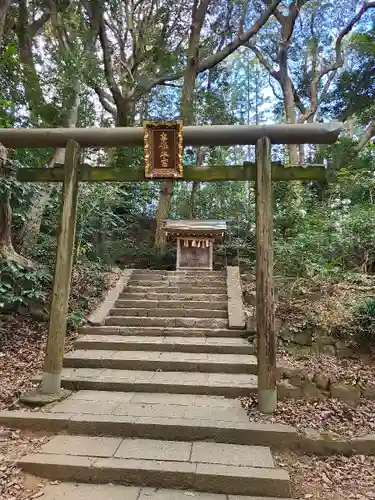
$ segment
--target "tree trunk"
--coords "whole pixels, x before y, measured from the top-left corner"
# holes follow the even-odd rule
[[[190,198],[189,211],[189,218],[192,219],[196,218],[196,207],[197,197],[199,190],[199,181],[193,181]],[[202,149],[202,148],[198,148],[197,153],[196,162],[196,166],[198,167],[202,165],[203,158]]]
[[[2,41],[4,29],[4,26],[6,17],[10,2],[10,0],[0,0],[0,41]]]
[[[11,200],[11,191],[4,183],[0,191],[0,259],[11,261],[26,267],[33,267],[33,263],[16,252],[13,247],[11,230],[12,226],[12,210],[10,202]],[[6,179],[11,173],[11,169],[6,165],[7,159],[7,149],[0,143],[0,184],[2,183],[1,179]]]
[[[189,37],[187,66],[184,76],[184,81],[181,96],[180,111],[180,115],[185,125],[192,125],[194,122],[195,111],[194,102],[194,92],[199,60],[199,43],[202,26],[210,0],[195,0],[192,13],[192,23]],[[173,192],[173,186],[174,182],[167,180],[162,183],[160,191],[159,203],[157,212],[155,246],[162,249],[165,245],[165,238],[162,229],[162,219],[168,216]]]
[[[297,121],[296,108],[293,91],[292,84],[289,75],[281,83],[283,94],[285,112],[286,122],[289,124],[295,124]],[[289,158],[289,163],[295,165],[299,164],[298,157],[298,146],[292,144],[288,146]]]
[[[370,141],[374,135],[375,133],[375,120],[371,120],[368,125],[365,131],[361,137],[358,143],[357,150],[358,152],[362,150]]]
[[[160,192],[159,202],[156,217],[157,224],[155,238],[155,247],[161,249],[165,248],[166,239],[165,238],[165,234],[162,228],[162,219],[166,217],[168,213],[169,208],[173,190],[173,181],[168,180],[161,183]]]
[[[191,219],[195,219],[196,217],[196,207],[197,197],[199,189],[199,182],[197,181],[193,181],[190,197],[189,218]]]
[[[46,205],[53,189],[53,184],[47,184],[43,189],[40,197],[32,205],[28,214],[22,230],[21,242],[21,251],[24,253],[30,252],[39,234],[44,211]],[[77,83],[69,110],[66,119],[64,126],[71,128],[76,126],[78,115],[78,110],[80,103],[80,98],[78,85]],[[48,167],[51,168],[56,164],[64,164],[65,156],[65,148],[59,148],[56,151]]]
[[[299,147],[299,164],[304,165],[306,161],[305,159],[306,157],[305,150],[305,146],[304,144],[300,144]]]

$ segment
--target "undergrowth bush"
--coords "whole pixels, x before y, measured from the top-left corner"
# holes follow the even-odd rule
[[[94,302],[101,298],[106,289],[107,284],[106,279],[107,273],[111,270],[108,266],[99,262],[93,262],[82,256],[75,263],[72,275],[71,291],[69,305],[68,322],[68,326],[74,328],[79,326],[84,322],[85,314],[92,309]]]
[[[49,309],[52,284],[52,275],[48,267],[38,267],[34,269],[25,268],[13,262],[0,261],[0,313],[26,312],[34,317],[42,318],[40,312]],[[101,298],[107,286],[106,278],[109,268],[101,263],[95,263],[84,258],[75,263],[72,275],[71,292],[69,304],[68,326],[75,328],[83,323],[85,315],[97,300]]]
[[[0,311],[7,312],[12,312],[17,311],[22,305],[27,307],[33,304],[43,304],[46,298],[46,292],[50,287],[52,279],[51,275],[46,268],[40,267],[33,269],[29,269],[13,262],[4,261],[0,261]]]
[[[124,248],[121,257],[118,262],[127,267],[171,270],[175,269],[176,257],[176,252],[174,245],[162,251],[156,249],[154,246],[142,245],[141,246]]]
[[[295,219],[293,228],[281,234],[276,223],[275,240],[275,266],[277,274],[296,277],[328,277],[340,279],[349,272],[356,271],[371,273],[375,271],[375,263],[373,257],[375,250],[375,206],[365,207],[361,206],[353,207],[344,211],[334,208],[323,208],[316,206],[308,213],[303,212]]]
[[[375,349],[375,298],[367,298],[361,302],[355,307],[353,320],[350,328],[352,340],[361,348],[368,351],[371,351]]]

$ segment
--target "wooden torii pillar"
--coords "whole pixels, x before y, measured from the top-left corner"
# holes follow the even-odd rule
[[[271,144],[330,144],[336,141],[342,128],[342,123],[247,126],[190,126],[183,129],[184,145],[196,146],[231,145],[256,145],[256,164],[246,163],[242,165],[222,166],[184,167],[183,181],[187,181],[256,180],[256,309],[258,344],[258,390],[260,411],[270,413],[276,409],[277,400],[276,379],[276,339],[274,325],[273,260],[272,181],[287,180],[325,180],[325,169],[323,165],[293,166],[286,168],[279,163],[270,163]],[[63,182],[61,220],[56,259],[48,338],[43,378],[39,395],[48,397],[44,402],[59,398],[67,312],[71,278],[75,231],[78,182],[129,182],[148,181],[142,168],[122,168],[114,167],[96,168],[78,163],[79,147],[136,147],[143,144],[143,129],[139,127],[123,128],[119,127],[108,129],[98,128],[84,129],[0,129],[0,141],[6,148],[17,148],[66,147],[65,166],[56,166],[50,169],[38,168],[19,169],[17,175],[18,181],[33,182]]]
[[[271,413],[276,409],[277,403],[276,370],[276,342],[274,314],[275,309],[274,298],[273,273],[273,229],[272,196],[271,145],[269,138],[263,137],[257,141],[256,148],[256,270],[256,314],[257,336],[258,368],[258,401],[260,412]]]

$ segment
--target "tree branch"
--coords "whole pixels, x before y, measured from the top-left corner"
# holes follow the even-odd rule
[[[43,93],[40,84],[38,74],[35,67],[32,45],[33,39],[28,32],[29,24],[29,15],[26,0],[19,0],[18,15],[17,32],[20,51],[20,58],[22,65],[25,92],[29,107],[36,119],[41,111],[45,103]]]
[[[354,27],[361,19],[368,9],[375,8],[375,1],[366,1],[359,11],[341,31],[338,36],[335,43],[335,62],[325,66],[313,79],[311,83],[311,105],[301,118],[301,121],[308,121],[316,112],[320,102],[328,90],[339,68],[341,68],[344,64],[344,55],[342,49],[342,43],[344,38],[351,32]],[[321,81],[327,74],[329,76],[319,97],[318,96],[318,88]]]
[[[122,95],[115,81],[111,59],[110,49],[107,36],[104,18],[103,10],[101,8],[98,20],[99,36],[100,43],[102,48],[104,69],[105,74],[108,86],[112,94],[114,100],[117,106],[121,106],[122,99]]]
[[[358,152],[362,150],[365,147],[375,134],[375,119],[374,119],[369,122],[369,123],[365,131],[361,137],[356,148]]]
[[[48,10],[42,14],[39,18],[33,21],[29,27],[29,33],[31,37],[34,37],[44,25],[51,17],[51,12],[52,11]]]
[[[245,44],[254,54],[262,65],[267,71],[270,75],[278,81],[280,81],[280,72],[272,67],[272,66],[264,56],[263,52],[254,44],[247,42],[249,43]]]
[[[116,107],[112,105],[109,101],[113,101],[113,97],[106,92],[98,86],[94,86],[93,89],[98,96],[103,108],[113,116],[116,117],[117,113]]]
[[[208,57],[199,63],[197,67],[197,73],[203,72],[215,66],[221,62],[234,52],[241,46],[247,43],[252,37],[258,33],[260,29],[264,26],[281,2],[281,0],[271,0],[266,10],[260,17],[243,36],[238,36],[232,41],[227,44],[223,49]],[[169,75],[160,75],[155,77],[149,84],[147,90],[149,90],[155,86],[159,85],[166,81],[172,81],[180,79],[183,75],[185,71],[181,70],[173,74]]]

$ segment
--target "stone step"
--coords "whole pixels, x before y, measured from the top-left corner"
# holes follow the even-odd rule
[[[75,350],[64,355],[64,366],[74,368],[104,368],[122,370],[156,371],[169,372],[183,372],[220,373],[237,373],[242,374],[246,373],[253,374],[257,374],[257,360],[256,356],[244,354],[215,354],[193,353],[164,352],[150,351],[121,351],[99,350]]]
[[[198,286],[191,286],[187,285],[175,286],[167,286],[169,285],[161,286],[137,286],[129,285],[124,288],[124,292],[137,293],[147,293],[154,292],[159,293],[163,293],[198,294],[226,294],[228,288],[224,287]]]
[[[193,275],[189,276],[187,275],[183,276],[175,275],[149,275],[145,274],[143,275],[138,273],[134,274],[130,277],[130,282],[137,281],[145,281],[155,283],[163,283],[167,282],[172,283],[192,283],[190,282],[199,283],[208,283],[211,281],[216,282],[223,286],[226,285],[226,276],[219,276]]]
[[[174,279],[154,280],[144,279],[137,279],[131,278],[129,282],[128,281],[128,286],[152,287],[179,287],[183,286],[200,287],[207,287],[211,286],[215,288],[219,288],[226,289],[226,280],[216,280],[208,278],[206,279],[195,278],[193,279],[182,279],[178,278]]]
[[[228,496],[225,494],[211,494],[189,491],[143,487],[136,487],[108,484],[99,484],[69,483],[65,482],[58,485],[58,490],[54,484],[48,484],[44,486],[42,500],[146,500],[188,500],[190,496],[195,500],[277,500],[272,498],[241,496]]]
[[[273,449],[298,448],[298,435],[295,428],[279,424],[267,424],[250,422],[239,400],[215,396],[192,395],[188,394],[138,393],[95,391],[78,391],[67,399],[56,404],[46,412],[5,411],[0,413],[0,424],[12,428],[38,431],[43,430],[49,433],[79,434],[93,436],[100,435],[122,437],[142,437],[150,439],[185,441],[211,441],[232,444],[241,444],[269,446]]]
[[[191,301],[198,302],[196,301],[209,302],[227,302],[227,293],[211,294],[190,294],[180,293],[158,292],[146,291],[148,292],[131,292],[125,291],[120,296],[120,300],[143,300],[168,301],[168,300],[175,301],[182,301],[187,304]]]
[[[188,301],[180,300],[147,300],[139,299],[141,300],[119,299],[115,304],[116,307],[121,308],[133,308],[156,309],[201,309],[227,310],[228,305],[226,300],[220,301],[200,301],[192,300]]]
[[[119,391],[130,392],[152,392],[161,393],[215,395],[236,398],[244,396],[257,392],[257,376],[249,374],[210,373],[190,372],[186,373],[177,371],[169,372],[162,372],[91,368],[64,368],[62,372],[62,386],[68,389],[77,390]],[[34,381],[41,381],[41,376],[34,377]]]
[[[141,326],[148,327],[146,326],[167,327],[177,327],[190,329],[191,328],[211,328],[215,329],[228,328],[228,319],[204,318],[191,317],[187,318],[171,317],[151,317],[139,316],[135,317],[117,316],[108,316],[105,320],[105,324],[111,326],[111,325],[122,326]]]
[[[109,313],[112,316],[130,316],[135,317],[139,316],[156,317],[182,317],[205,318],[228,318],[228,312],[225,310],[205,309],[175,308],[150,308],[136,307],[130,308],[116,307],[111,309]]]
[[[53,480],[72,481],[80,481],[90,483],[122,483],[126,477],[127,484],[160,488],[192,489],[196,491],[215,493],[285,497],[290,495],[290,481],[286,471],[275,467],[269,448],[208,442],[184,442],[105,437],[57,435],[41,447],[38,453],[27,455],[18,461],[18,465],[26,472]]]
[[[190,276],[201,277],[226,278],[227,273],[223,269],[223,271],[196,270],[173,271],[151,270],[143,269],[133,270],[132,276],[150,277],[158,276],[159,277],[188,277]]]
[[[139,351],[143,350],[150,351],[155,351],[187,353],[197,352],[204,353],[229,354],[255,354],[254,346],[249,343],[246,339],[238,338],[193,337],[141,336],[101,335],[86,335],[78,338],[75,344],[75,349],[95,349],[125,351]]]
[[[245,330],[233,330],[225,328],[171,328],[147,326],[120,326],[116,325],[108,326],[110,325],[105,326],[86,326],[80,328],[80,333],[84,334],[97,335],[145,336],[150,337],[158,337],[162,336],[169,337],[184,337],[188,338],[192,337],[225,338],[243,338],[247,336]]]

